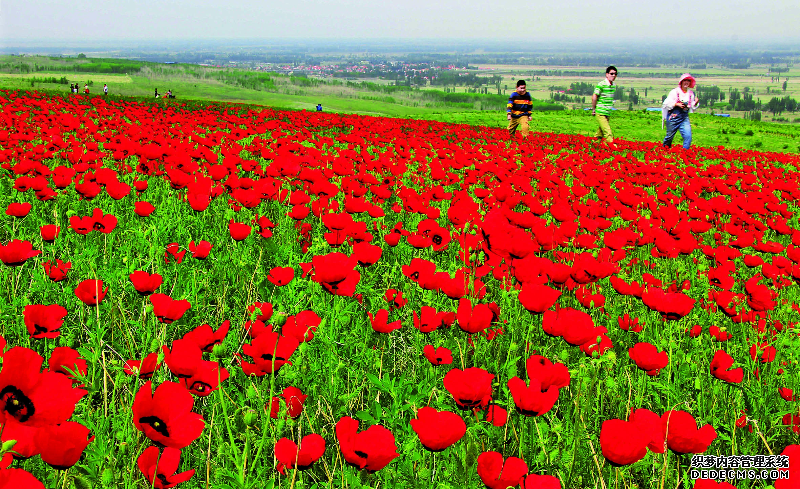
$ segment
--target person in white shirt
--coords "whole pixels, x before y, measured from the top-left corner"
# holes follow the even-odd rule
[[[662,105],[662,116],[666,123],[666,135],[663,141],[663,147],[670,148],[676,132],[680,132],[683,139],[683,149],[690,149],[692,138],[692,133],[689,118],[689,113],[693,112],[699,104],[699,100],[692,89],[696,84],[696,79],[686,72],[680,79],[678,86],[669,93]]]
[[[104,96],[107,96],[108,94],[108,88],[107,84],[104,84],[103,90],[104,94]]]

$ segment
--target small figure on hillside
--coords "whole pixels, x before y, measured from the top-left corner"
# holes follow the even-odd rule
[[[104,94],[104,96],[107,96],[108,94],[108,88],[107,84],[104,84],[103,90]]]
[[[532,101],[530,93],[526,89],[526,84],[525,80],[518,80],[516,86],[516,90],[510,94],[507,106],[507,110],[508,130],[511,137],[513,137],[518,127],[523,137],[527,139],[529,132],[529,123],[531,119]]]
[[[74,93],[74,84],[70,84],[70,93]]]
[[[79,94],[79,87],[78,83],[75,83],[74,86],[73,93],[77,94],[78,92]]]
[[[174,98],[174,96],[171,91],[171,89],[169,89],[166,95],[166,98],[170,99]]]
[[[88,84],[85,84],[84,89],[84,93],[87,95],[89,95],[90,91],[89,90]]]
[[[618,72],[617,68],[613,66],[607,66],[605,78],[596,85],[592,97],[592,115],[596,116],[599,126],[595,136],[606,143],[613,143],[613,136],[609,121],[610,116],[613,109],[614,96],[616,88],[615,82]]]
[[[155,98],[159,98],[160,97],[158,91],[156,87],[155,89],[154,96]]]
[[[322,112],[323,110],[323,109],[321,104],[317,104],[316,109],[317,112]]]
[[[666,135],[663,141],[663,147],[670,148],[675,135],[679,130],[683,140],[683,148],[688,149],[691,147],[692,136],[689,114],[695,110],[699,104],[699,100],[695,94],[691,89],[695,87],[697,81],[690,74],[686,73],[681,76],[678,86],[669,93],[662,105],[662,117],[666,124]]]

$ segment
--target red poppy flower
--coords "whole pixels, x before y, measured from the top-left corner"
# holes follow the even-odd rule
[[[229,376],[229,372],[215,361],[202,361],[196,364],[190,376],[181,378],[184,387],[195,396],[204,397],[208,396],[219,387],[220,382],[225,381]]]
[[[68,272],[71,268],[71,262],[64,262],[57,258],[54,263],[49,260],[43,263],[42,265],[48,278],[55,282],[59,282],[65,280]]]
[[[154,205],[149,202],[145,201],[137,201],[134,205],[134,211],[138,216],[143,217],[147,217],[152,214],[155,210]]]
[[[247,311],[248,315],[252,320],[267,321],[272,317],[273,313],[273,307],[271,303],[267,302],[257,302],[247,307]]]
[[[776,354],[777,352],[775,347],[766,343],[760,344],[752,344],[749,350],[750,355],[753,360],[757,360],[762,363],[769,363],[775,360]]]
[[[92,220],[91,216],[80,217],[78,216],[70,216],[70,227],[78,234],[82,235],[86,235],[93,230],[94,221]]]
[[[130,360],[126,361],[123,367],[124,372],[128,375],[138,375],[141,380],[149,380],[161,365],[158,361],[158,353],[149,353],[143,360]]]
[[[660,416],[649,410],[641,408],[633,410],[628,421],[634,425],[636,429],[642,432],[646,435],[648,441],[647,446],[653,453],[664,453],[666,450],[666,435],[664,431]]]
[[[500,406],[495,404],[490,404],[486,409],[486,421],[491,423],[494,426],[499,427],[504,426],[507,422],[508,418],[508,414],[506,410]]]
[[[88,367],[86,361],[80,357],[80,352],[68,347],[56,347],[51,353],[48,363],[48,367],[50,371],[62,374],[77,382],[77,380],[74,376],[73,372],[85,377],[88,371]]]
[[[561,489],[561,482],[557,477],[550,475],[544,475],[530,474],[523,477],[520,482],[520,489]]]
[[[297,221],[305,219],[310,214],[311,210],[308,206],[294,206],[290,212],[285,215]]]
[[[401,234],[392,232],[383,236],[384,241],[391,247],[394,247],[398,245],[400,240],[401,240],[402,236]]]
[[[309,310],[299,312],[296,316],[289,316],[282,328],[281,333],[282,335],[295,338],[300,343],[311,341],[314,337],[315,332],[321,323],[322,319],[317,314]]]
[[[662,426],[667,435],[667,445],[669,449],[679,454],[688,453],[704,453],[717,436],[716,431],[711,425],[707,424],[698,429],[695,418],[690,414],[684,411],[668,411],[662,415]]]
[[[162,276],[158,274],[150,274],[144,271],[135,271],[129,275],[129,279],[138,293],[143,296],[151,294],[161,286],[163,282]]]
[[[373,472],[380,470],[390,463],[394,459],[399,456],[394,436],[391,431],[381,425],[374,425],[363,431],[358,433],[359,422],[352,418],[345,416],[337,422],[335,429],[337,439],[340,445],[340,449],[346,462],[358,468]]]
[[[782,421],[783,425],[790,429],[795,433],[800,433],[800,415],[795,415],[791,413],[787,413],[782,417]]]
[[[202,352],[200,348],[195,342],[190,339],[180,339],[172,342],[170,349],[163,345],[164,362],[169,368],[171,372],[179,378],[190,378],[200,366],[202,362]]]
[[[196,246],[194,241],[191,241],[189,245],[189,250],[192,255],[195,259],[206,259],[208,256],[213,246],[212,244],[206,241],[200,241]]]
[[[20,266],[25,263],[28,259],[37,256],[42,253],[40,250],[34,250],[31,242],[14,239],[6,245],[0,245],[0,261],[9,266]]]
[[[180,461],[181,450],[169,447],[164,448],[163,453],[159,454],[159,448],[155,446],[150,446],[142,452],[137,461],[137,466],[147,481],[147,485],[155,489],[168,489],[191,479],[195,473],[194,469],[177,474],[175,473],[178,469]]]
[[[623,316],[619,316],[617,320],[619,326],[622,330],[637,333],[641,332],[643,328],[641,324],[639,324],[639,318],[631,318],[626,312]]]
[[[283,475],[287,475],[285,471],[297,468],[297,470],[306,470],[324,454],[326,446],[324,438],[317,434],[312,433],[303,437],[299,447],[292,441],[287,438],[282,438],[276,442],[274,449],[275,456],[277,463],[276,469]]]
[[[630,465],[644,458],[647,453],[647,448],[649,441],[648,433],[639,430],[635,423],[630,422],[617,419],[603,421],[600,434],[600,443],[603,456],[613,465],[617,466]]]
[[[102,302],[108,291],[108,286],[103,290],[103,280],[98,280],[88,279],[83,281],[75,288],[74,292],[77,297],[88,306],[95,306]]]
[[[524,284],[518,296],[519,301],[525,309],[532,313],[541,314],[553,306],[562,293],[545,285],[537,284]]]
[[[595,326],[593,320],[589,314],[570,308],[562,308],[556,311],[549,310],[545,312],[543,316],[542,327],[545,333],[552,336],[560,336],[571,345],[582,345],[594,340],[601,334]]]
[[[466,425],[464,421],[461,417],[454,413],[446,411],[438,411],[431,407],[423,407],[418,410],[417,414],[417,418],[410,421],[411,426],[419,438],[422,445],[428,450],[434,452],[440,452],[451,446],[462,438],[466,431]]]
[[[789,445],[779,454],[781,455],[789,457],[789,474],[788,478],[775,480],[774,483],[775,489],[796,489],[796,481],[800,480],[800,445]]]
[[[389,323],[388,320],[389,311],[385,309],[381,309],[374,315],[370,312],[367,313],[373,330],[378,333],[387,334],[402,327],[401,321],[399,320]]]
[[[283,402],[286,406],[286,414],[292,419],[299,417],[302,413],[303,409],[303,405],[308,396],[303,394],[303,392],[297,387],[290,386],[285,388],[284,388],[281,394]],[[265,408],[273,419],[277,419],[279,413],[281,400],[277,397],[273,397],[271,401],[265,406]]]
[[[150,380],[139,389],[132,404],[133,420],[136,428],[157,445],[180,449],[185,447],[200,436],[205,424],[202,415],[191,412],[194,401],[192,396],[182,385],[171,382],[164,382],[153,391]]]
[[[504,489],[517,486],[528,472],[527,464],[522,459],[515,457],[510,457],[504,461],[502,455],[498,452],[491,451],[482,453],[478,456],[477,463],[477,472],[485,486],[490,489]]]
[[[51,425],[36,432],[35,443],[41,449],[40,456],[44,462],[59,470],[64,470],[76,464],[80,458],[88,444],[94,440],[94,436],[89,437],[91,431],[80,423],[67,421],[56,425]]]
[[[204,324],[193,329],[185,334],[182,339],[186,340],[190,340],[196,344],[202,351],[210,353],[216,345],[222,344],[228,333],[230,328],[230,321],[226,320],[214,331],[209,324]]]
[[[634,347],[629,349],[629,356],[639,368],[646,371],[648,376],[657,376],[663,368],[667,366],[669,360],[666,351],[659,352],[655,346],[649,343],[640,342],[635,344]]]
[[[448,372],[443,379],[444,386],[453,397],[460,409],[465,410],[485,405],[491,400],[492,392],[492,381],[495,376],[482,368],[472,367],[464,370],[454,369]]]
[[[532,355],[526,362],[526,369],[529,380],[538,379],[540,382],[543,392],[553,386],[559,389],[568,386],[571,379],[569,371],[565,365],[561,363],[554,363],[545,357],[538,355]]]
[[[642,294],[642,300],[644,304],[652,310],[659,312],[665,320],[677,320],[689,314],[693,308],[696,301],[682,293],[673,293],[665,292],[660,289],[651,287]]]
[[[209,207],[211,200],[211,195],[206,193],[201,193],[187,192],[186,199],[192,209],[197,212],[201,212],[205,210]]]
[[[48,224],[50,225],[45,225],[40,227],[40,233],[43,241],[50,243],[54,242],[58,235],[60,231],[60,227],[53,224]]]
[[[595,330],[598,335],[597,337],[581,345],[580,348],[587,356],[592,357],[600,356],[613,347],[613,343],[608,336],[604,334],[606,331],[604,327],[599,327]]]
[[[276,372],[285,364],[292,364],[289,359],[300,344],[295,338],[282,336],[272,331],[267,331],[254,338],[251,344],[243,344],[242,351],[244,354],[253,358],[253,363],[242,362],[241,366],[246,375],[254,374],[258,376]]]
[[[558,387],[553,385],[545,389],[543,388],[539,379],[533,378],[530,381],[530,385],[528,385],[521,379],[517,377],[513,377],[508,381],[507,385],[511,393],[518,411],[525,416],[541,416],[551,409],[558,398],[559,392]]]
[[[423,349],[423,355],[433,366],[444,365],[449,365],[453,363],[453,359],[451,351],[444,347],[434,348],[434,345],[425,345]]]
[[[490,326],[494,316],[488,304],[478,304],[473,308],[471,301],[463,297],[459,302],[457,316],[459,327],[463,330],[471,334],[479,333]]]
[[[178,264],[182,263],[186,250],[179,251],[180,247],[179,243],[171,243],[166,246],[164,256],[164,260],[165,264],[170,264],[170,259],[174,260]]]
[[[159,321],[166,324],[170,324],[179,319],[192,307],[188,300],[175,300],[165,294],[152,294],[149,299],[153,305],[153,311]]]
[[[371,244],[365,241],[364,241],[353,244],[353,256],[355,256],[360,266],[365,267],[375,264],[382,256],[382,248],[379,246]]]
[[[785,400],[789,402],[792,402],[798,399],[794,396],[793,389],[783,387],[779,387],[778,390],[779,395]]]
[[[65,422],[72,416],[76,403],[88,392],[73,387],[71,380],[61,374],[41,369],[44,359],[32,350],[20,347],[14,347],[4,354],[3,368],[0,373],[0,423],[6,423],[12,418],[25,427],[45,427]]]
[[[314,274],[312,278],[315,282],[320,283],[325,290],[334,295],[345,296],[352,296],[359,281],[361,276],[359,272],[354,269],[357,262],[357,257],[334,252],[326,255],[317,255],[312,258],[312,263]]]
[[[95,208],[91,216],[92,222],[92,229],[105,234],[112,232],[115,228],[118,222],[117,218],[111,214],[104,214],[102,210],[98,208]]]
[[[32,207],[31,203],[10,203],[7,208],[5,212],[6,215],[19,218],[26,217],[29,213]]]
[[[279,287],[289,284],[293,280],[294,276],[294,269],[291,267],[273,267],[267,277],[267,278],[272,284]]]
[[[408,303],[408,299],[403,297],[403,292],[396,289],[388,289],[384,294],[384,298],[390,305],[390,310],[398,309],[404,307]]]
[[[63,324],[64,319],[68,313],[66,309],[59,305],[55,304],[53,305],[29,305],[24,307],[24,322],[31,338],[57,338],[60,334],[59,329]]]
[[[14,489],[18,488],[35,489],[45,489],[45,487],[38,479],[28,472],[22,469],[12,468],[2,468],[0,471],[0,488],[5,489]]]
[[[250,234],[252,229],[249,225],[242,223],[238,223],[231,219],[229,223],[229,232],[232,238],[236,241],[241,241],[247,238]]]
[[[413,313],[413,319],[414,327],[418,329],[421,333],[429,333],[437,329],[442,326],[450,326],[454,321],[456,317],[454,313],[450,312],[438,312],[435,308],[428,306],[422,306],[420,315],[418,316],[415,310]]]
[[[731,383],[741,383],[743,379],[743,369],[740,367],[735,369],[731,369],[734,362],[734,358],[722,350],[715,351],[715,353],[710,364],[710,373],[716,378]]]

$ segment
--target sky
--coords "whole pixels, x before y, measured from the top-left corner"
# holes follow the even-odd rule
[[[501,40],[519,42],[521,47],[532,41],[634,40],[665,41],[689,40],[745,43],[749,41],[780,41],[800,43],[800,7],[796,0],[696,0],[692,2],[655,0],[583,0],[494,2],[485,0],[302,0],[0,0],[0,45],[18,45],[34,41],[84,42],[125,40],[308,39],[422,39]]]

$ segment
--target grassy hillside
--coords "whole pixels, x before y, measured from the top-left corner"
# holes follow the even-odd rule
[[[156,88],[162,94],[171,89],[178,98],[174,100],[157,99],[156,104],[179,103],[187,100],[232,102],[299,110],[312,110],[320,102],[326,111],[405,118],[426,119],[482,126],[501,127],[506,124],[504,112],[505,96],[464,93],[445,93],[437,90],[400,87],[367,81],[353,81],[309,78],[233,69],[184,64],[169,65],[113,59],[86,59],[33,56],[0,56],[0,88],[41,91],[68,94],[70,83],[89,84],[92,95],[102,93],[103,84],[109,84],[111,97],[153,99]],[[800,125],[748,121],[738,118],[725,118],[695,113],[692,117],[694,145],[715,146],[785,152],[800,152]],[[543,102],[534,116],[533,131],[594,136],[597,121],[586,112],[578,110],[547,111],[561,107]],[[659,112],[627,111],[621,110],[614,113],[612,127],[617,138],[658,142],[664,135]]]

